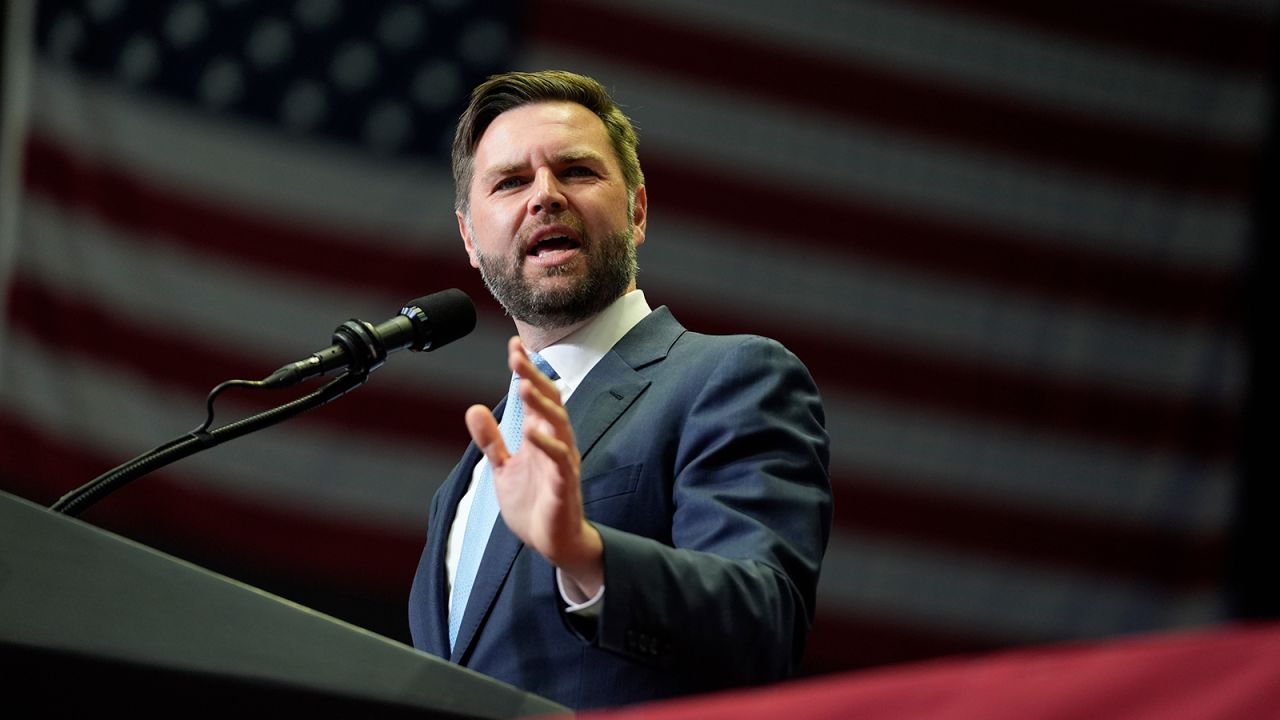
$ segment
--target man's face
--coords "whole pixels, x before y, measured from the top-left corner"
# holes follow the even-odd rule
[[[513,108],[494,119],[476,147],[468,214],[458,213],[459,226],[472,266],[478,268],[491,292],[515,319],[542,328],[563,327],[593,316],[634,286],[635,248],[644,241],[647,200],[643,185],[637,189],[634,205],[629,209],[625,182],[602,121],[583,106],[567,102],[543,102]]]

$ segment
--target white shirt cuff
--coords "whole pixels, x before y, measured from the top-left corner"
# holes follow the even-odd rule
[[[577,614],[587,617],[598,617],[603,608],[603,598],[605,589],[603,584],[594,596],[584,600],[578,601],[572,598],[580,596],[579,592],[571,594],[567,591],[561,571],[558,567],[556,573],[556,580],[559,593],[566,606],[565,611],[569,613]]]

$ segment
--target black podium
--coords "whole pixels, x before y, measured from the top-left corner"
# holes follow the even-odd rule
[[[255,712],[285,710],[363,717],[500,718],[569,713],[569,709],[356,627],[0,491],[0,689],[0,706],[55,710],[102,710],[185,712]]]

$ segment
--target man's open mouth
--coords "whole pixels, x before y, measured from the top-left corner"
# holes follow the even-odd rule
[[[580,242],[568,236],[550,236],[540,240],[532,245],[529,249],[527,254],[531,256],[540,256],[551,252],[572,250],[580,247]]]

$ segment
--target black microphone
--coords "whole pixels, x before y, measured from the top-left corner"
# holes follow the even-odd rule
[[[461,290],[449,289],[410,301],[400,311],[398,315],[376,326],[354,318],[334,330],[333,345],[315,353],[303,360],[283,366],[262,381],[265,386],[272,388],[286,387],[307,379],[339,369],[366,375],[383,364],[388,354],[406,348],[415,351],[432,351],[470,333],[476,325],[476,312],[472,300]]]

